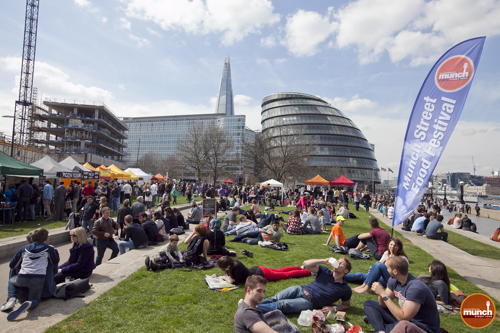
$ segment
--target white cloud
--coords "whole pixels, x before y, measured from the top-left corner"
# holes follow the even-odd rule
[[[293,55],[300,56],[310,56],[317,53],[319,45],[329,38],[336,29],[336,24],[330,20],[330,14],[323,16],[317,12],[300,10],[287,19],[285,30],[285,37],[284,44]]]
[[[147,26],[146,30],[149,34],[154,36],[157,37],[161,37],[161,34],[157,31],[148,27]]]
[[[43,61],[37,60],[36,69],[36,74],[34,78],[34,86],[38,88],[40,93],[47,97],[73,100],[77,99],[81,101],[94,102],[100,103],[110,101],[113,95],[110,91],[94,86],[86,86],[72,81],[69,74],[58,68]],[[19,67],[21,63],[21,59],[17,57],[4,57],[0,59],[0,68],[16,74]],[[19,82],[19,76],[16,75],[14,82]],[[17,90],[17,86],[14,86],[12,91]]]
[[[270,0],[174,0],[167,1],[156,0],[123,0],[126,5],[125,12],[127,16],[153,22],[165,30],[182,30],[190,33],[199,34],[222,33],[222,44],[229,45],[241,40],[249,34],[258,32],[265,26],[275,24],[280,19],[278,14],[273,13],[273,7]]]
[[[388,0],[358,0],[339,10],[337,16],[339,26],[337,37],[337,44],[341,47],[355,46],[358,50],[361,64],[376,60],[385,49],[390,45],[394,35],[407,26],[423,8],[424,0],[400,0],[396,1]]]
[[[134,34],[130,33],[128,36],[136,45],[136,46],[140,48],[151,45],[150,44],[150,42],[148,39],[141,37],[138,36]]]
[[[269,35],[269,36],[261,38],[260,43],[262,46],[270,48],[276,46],[277,44],[277,40],[275,36],[271,35]]]
[[[369,99],[365,98],[361,98],[357,95],[352,96],[354,97],[348,98],[341,97],[327,98],[322,98],[329,103],[334,107],[342,111],[353,112],[357,112],[372,109],[377,106],[377,103]]]
[[[397,35],[393,40],[388,48],[388,50],[390,57],[393,62],[398,62],[408,57],[412,59],[410,63],[413,66],[430,63],[436,60],[438,55],[448,46],[444,38],[431,33],[423,33],[419,31],[412,31],[404,30],[397,34]]]
[[[234,104],[238,106],[248,106],[252,101],[252,97],[240,94],[239,94],[234,96]]]
[[[73,0],[76,5],[83,8],[88,7],[90,7],[92,5],[90,1],[88,0]]]
[[[123,17],[119,19],[120,25],[121,28],[126,30],[131,31],[131,22],[125,18],[123,18]]]

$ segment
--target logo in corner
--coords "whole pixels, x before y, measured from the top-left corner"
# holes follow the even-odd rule
[[[489,296],[479,293],[474,293],[465,298],[461,305],[460,310],[460,314],[462,319],[466,325],[472,328],[483,328],[491,324],[496,314],[496,310],[495,305],[493,301]]]
[[[435,76],[435,82],[437,87],[441,90],[447,92],[455,92],[465,87],[472,80],[474,73],[474,63],[468,56],[458,55],[449,58],[442,63],[441,64],[436,71]]]

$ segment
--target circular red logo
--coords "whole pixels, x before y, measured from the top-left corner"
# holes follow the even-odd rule
[[[438,88],[446,92],[454,92],[463,88],[472,80],[474,72],[474,64],[471,59],[465,56],[460,55],[451,57],[442,63],[437,70],[435,76],[435,82]]]

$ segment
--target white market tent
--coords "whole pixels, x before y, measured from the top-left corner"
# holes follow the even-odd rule
[[[37,161],[30,164],[31,165],[40,168],[44,170],[44,173],[43,173],[46,178],[55,178],[58,171],[59,172],[67,172],[72,171],[72,170],[60,164],[52,158],[50,156],[46,155],[41,159]]]
[[[59,162],[59,164],[71,170],[80,171],[88,171],[88,169],[83,166],[70,156],[67,157],[67,158]]]
[[[283,184],[273,179],[268,179],[270,180],[265,181],[260,184],[261,187],[266,185],[270,187],[274,187],[283,188]]]
[[[130,171],[136,175],[137,176],[141,178],[146,182],[150,182],[153,175],[149,174],[145,172],[139,168],[127,168],[128,169],[124,170],[126,172]]]
[[[260,184],[261,187],[266,186],[272,187],[275,188],[280,188],[281,190],[281,196],[283,201],[284,192],[284,188],[283,183],[277,182],[279,181],[272,179],[268,179],[270,180],[265,181]]]

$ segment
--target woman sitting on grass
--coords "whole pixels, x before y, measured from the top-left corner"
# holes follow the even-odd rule
[[[198,265],[203,264],[207,262],[207,254],[209,246],[209,241],[207,238],[207,229],[203,224],[199,224],[195,226],[194,231],[189,237],[185,239],[184,243],[188,244],[186,251],[183,252],[184,259],[187,265]]]
[[[288,220],[288,223],[286,231],[289,234],[302,234],[300,212],[299,210],[294,210]]]
[[[368,293],[371,287],[372,283],[378,281],[385,287],[390,276],[387,270],[385,263],[390,257],[400,256],[408,262],[408,260],[404,251],[402,242],[396,238],[391,238],[388,246],[388,250],[384,252],[380,260],[371,266],[367,273],[347,273],[344,278],[348,283],[363,283],[352,290],[358,293]]]
[[[253,275],[259,275],[264,277],[268,281],[276,281],[284,279],[297,278],[309,276],[311,275],[311,271],[297,267],[285,267],[278,269],[269,268],[262,266],[255,266],[248,268],[237,259],[228,256],[220,257],[217,262],[218,267],[222,269],[226,274],[223,279],[230,283],[237,284],[244,284],[248,276]]]
[[[429,271],[430,275],[422,275],[417,278],[421,280],[429,287],[436,299],[436,303],[442,305],[448,305],[450,300],[450,282],[447,271],[446,267],[441,261],[435,260],[429,265]]]

